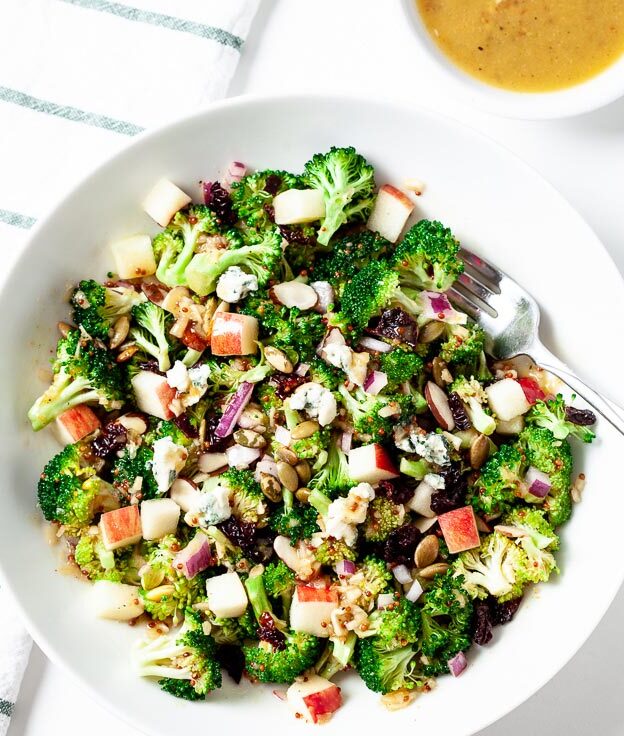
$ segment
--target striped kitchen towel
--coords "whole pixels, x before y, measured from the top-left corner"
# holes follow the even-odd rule
[[[225,95],[260,0],[133,0],[114,2],[107,0],[1,0],[0,5],[0,243],[2,251],[0,282],[19,253],[29,229],[73,183],[143,130],[195,110],[206,103]],[[32,644],[16,616],[6,613],[10,605],[0,589],[0,736],[5,735]]]

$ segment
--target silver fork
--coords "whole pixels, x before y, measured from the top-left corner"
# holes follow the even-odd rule
[[[539,307],[533,297],[514,280],[491,264],[475,254],[463,248],[459,252],[467,268],[447,294],[451,301],[485,329],[488,336],[487,352],[497,359],[505,360],[522,355],[528,356],[534,363],[560,378],[564,382],[617,430],[624,435],[624,411],[593,389],[545,347],[540,340],[538,331],[540,319]]]

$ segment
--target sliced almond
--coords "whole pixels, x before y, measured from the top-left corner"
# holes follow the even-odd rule
[[[285,353],[278,349],[272,346],[266,346],[264,351],[265,359],[272,367],[281,372],[288,374],[292,373],[294,369],[294,366]]]
[[[470,463],[472,468],[478,470],[485,463],[489,456],[490,448],[490,441],[485,435],[479,434],[471,443],[469,456],[470,458]]]
[[[290,281],[275,285],[271,290],[272,295],[281,303],[288,308],[297,308],[303,310],[308,310],[314,308],[318,301],[318,295],[312,287],[299,281]]]
[[[439,425],[446,431],[452,431],[456,425],[449,404],[448,399],[444,391],[434,383],[430,381],[426,384],[424,394],[429,408]]]

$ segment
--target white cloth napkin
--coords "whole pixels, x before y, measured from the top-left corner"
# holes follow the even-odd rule
[[[1,0],[0,7],[0,231],[3,267],[0,281],[19,252],[30,227],[78,179],[143,130],[192,111],[226,93],[260,0],[134,0],[113,2],[108,0]],[[5,735],[32,644],[16,617],[5,613],[5,596],[0,589],[0,736]]]

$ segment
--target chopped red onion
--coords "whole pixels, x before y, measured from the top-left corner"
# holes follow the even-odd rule
[[[245,175],[247,170],[245,165],[243,163],[236,161],[231,161],[228,165],[225,173],[221,181],[222,186],[228,191],[230,191],[232,183],[239,182]]]
[[[204,201],[204,205],[210,205],[212,200],[212,189],[214,185],[214,182],[208,181],[201,182]]]
[[[414,603],[418,600],[424,591],[423,590],[422,586],[418,580],[414,580],[411,587],[405,595],[407,599]]]
[[[385,608],[393,603],[394,603],[395,597],[393,593],[383,593],[378,596],[377,601],[377,608],[381,609]]]
[[[276,428],[274,433],[275,439],[280,444],[288,446],[291,441],[291,434],[289,430],[285,427],[279,424]]]
[[[465,654],[462,652],[460,652],[447,662],[449,669],[451,673],[454,677],[458,677],[466,668],[468,663]]]
[[[250,401],[253,391],[254,385],[249,382],[242,382],[228,403],[222,416],[215,430],[215,435],[220,438],[226,437],[233,433],[239,418],[248,402]]]
[[[365,392],[371,395],[376,395],[388,384],[388,378],[386,373],[379,371],[371,371],[366,378],[363,385],[363,388]]]
[[[335,564],[334,568],[337,575],[342,576],[346,576],[353,575],[356,571],[356,566],[354,562],[350,560],[344,559]]]
[[[345,430],[342,434],[340,438],[340,448],[343,452],[347,453],[351,450],[353,435],[353,430]]]
[[[456,310],[452,307],[446,294],[434,292],[422,291],[419,296],[423,309],[419,319],[424,320],[432,320],[445,322],[451,324],[464,324],[467,320],[467,315]]]
[[[281,690],[274,689],[272,692],[274,696],[278,698],[281,701],[286,701],[287,697],[285,692]]]
[[[364,336],[359,340],[358,344],[368,350],[371,350],[376,352],[385,353],[389,352],[393,349],[391,345],[381,340],[368,336]]]
[[[552,487],[552,483],[548,475],[532,466],[530,466],[526,473],[524,481],[528,488],[530,494],[538,498],[543,498],[548,495]]]
[[[306,363],[300,363],[295,370],[295,374],[301,377],[302,377],[306,376],[309,371],[310,367],[310,365]]]
[[[402,565],[397,565],[392,568],[392,572],[396,580],[401,584],[406,584],[412,582],[412,578],[410,572],[406,566],[401,564]]]
[[[261,450],[254,448],[249,448],[238,445],[234,445],[225,451],[228,461],[229,466],[240,470],[247,468],[261,456]]]
[[[198,467],[201,472],[206,473],[211,473],[221,468],[225,467],[228,463],[227,456],[223,453],[203,453],[198,458]]]
[[[205,570],[213,564],[213,560],[209,543],[207,538],[202,532],[198,532],[187,546],[176,555],[173,563],[174,569],[180,570],[187,579],[192,579],[199,573]]]

